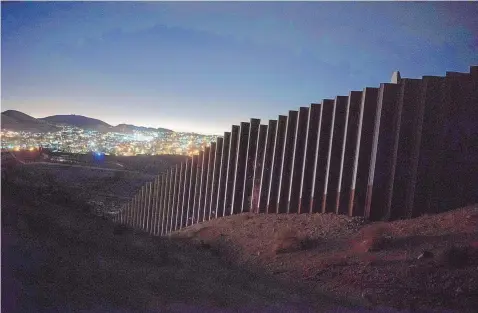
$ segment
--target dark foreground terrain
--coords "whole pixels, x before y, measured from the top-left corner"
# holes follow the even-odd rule
[[[307,294],[292,288],[274,278],[247,272],[219,259],[212,251],[196,247],[186,242],[155,238],[118,227],[106,220],[92,215],[89,205],[59,185],[43,187],[17,181],[2,182],[2,312],[314,312],[319,301],[320,312],[335,307],[338,302],[343,306],[348,305],[325,297],[311,301]]]
[[[167,238],[159,238],[125,229],[93,214],[95,210],[76,186],[69,188],[58,175],[31,175],[32,167],[25,167],[8,176],[8,181],[2,181],[2,312],[270,312],[388,312],[476,312],[478,264],[472,254],[467,255],[465,263],[461,257],[444,260],[441,255],[443,247],[455,241],[461,244],[477,242],[475,209],[471,208],[416,222],[398,222],[382,225],[368,224],[361,220],[327,215],[282,216],[243,214],[197,225]],[[106,177],[103,189],[123,185]],[[430,250],[434,256],[416,260],[422,250]],[[402,310],[377,308],[394,306]],[[430,311],[422,308],[435,308]]]

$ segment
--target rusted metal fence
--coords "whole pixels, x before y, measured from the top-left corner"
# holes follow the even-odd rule
[[[114,218],[116,222],[142,229],[156,235],[165,235],[187,226],[216,218],[249,211],[261,213],[331,213],[361,216],[374,220],[385,220],[414,217],[426,213],[434,213],[464,205],[478,202],[478,66],[472,66],[469,73],[447,72],[445,77],[424,76],[420,79],[397,78],[393,83],[383,83],[379,87],[350,92],[348,96],[340,96],[291,111],[262,126],[257,118],[236,125],[197,155],[159,175],[154,181],[146,184]]]

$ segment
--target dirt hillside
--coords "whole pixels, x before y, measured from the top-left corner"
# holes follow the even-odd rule
[[[289,285],[269,275],[253,273],[220,259],[211,251],[202,249],[183,241],[156,237],[122,228],[92,214],[88,204],[80,198],[69,195],[66,190],[21,184],[2,181],[2,312],[172,312],[180,313],[197,312],[229,313],[236,312],[325,312],[336,307],[348,307],[347,303],[325,297],[313,300],[298,291],[292,291]]]
[[[331,296],[348,298],[372,307],[383,306],[409,310],[426,309],[449,309],[455,312],[478,312],[478,206],[471,206],[442,214],[392,222],[366,223],[363,219],[327,214],[280,215],[252,214],[248,213],[202,223],[174,234],[173,238],[184,238],[214,251],[223,258],[241,266],[266,272],[279,278]]]

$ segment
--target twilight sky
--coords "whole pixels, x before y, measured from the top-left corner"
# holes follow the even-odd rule
[[[169,128],[176,130],[219,134],[229,130],[231,125],[255,117],[263,119],[264,123],[290,110],[368,86],[377,88],[381,82],[389,82],[393,70],[400,70],[403,77],[419,78],[423,75],[444,75],[446,71],[468,71],[470,65],[478,63],[478,3],[468,2],[401,3],[383,2],[336,3],[326,2],[51,2],[33,2],[11,3],[2,2],[1,73],[1,90],[2,110],[13,109],[38,117],[59,114],[77,114],[98,118],[115,125],[120,123]]]

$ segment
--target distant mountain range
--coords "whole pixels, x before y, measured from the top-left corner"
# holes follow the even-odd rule
[[[60,128],[44,121],[30,116],[21,112],[13,110],[8,110],[1,113],[1,128],[10,130],[15,131],[43,132],[53,132],[59,130]]]
[[[79,115],[55,115],[42,118],[35,118],[24,113],[14,110],[8,110],[1,113],[1,128],[14,131],[45,132],[54,132],[59,130],[61,126],[73,126],[87,130],[93,130],[101,132],[133,133],[134,130],[143,131],[172,132],[172,130],[163,128],[154,128],[123,124],[113,126],[105,122],[100,120]]]
[[[100,131],[107,131],[112,128],[112,126],[100,120],[79,115],[55,115],[46,117],[42,118],[39,118],[39,120],[44,121],[50,124],[57,125],[75,126],[76,127],[86,129],[90,129]]]

